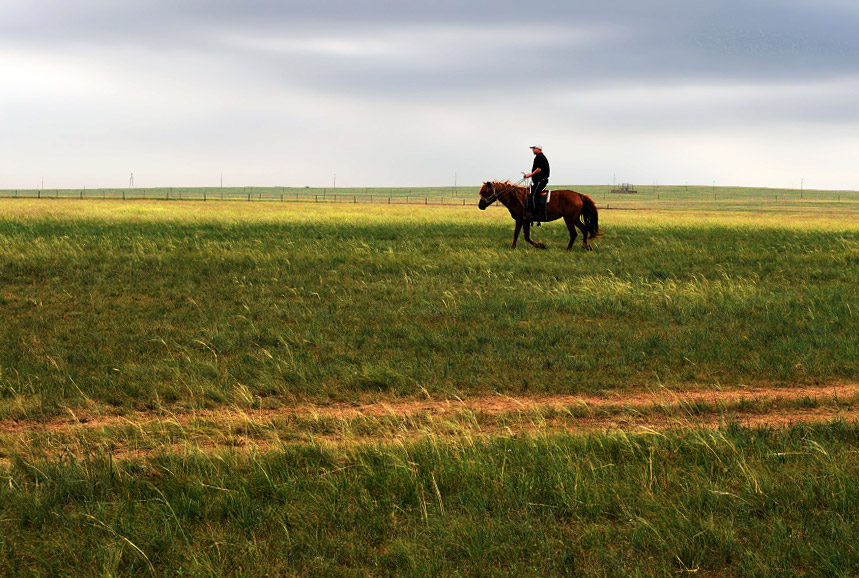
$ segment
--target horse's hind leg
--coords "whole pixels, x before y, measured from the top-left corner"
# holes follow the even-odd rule
[[[592,249],[588,242],[589,235],[588,230],[584,223],[580,221],[576,221],[576,226],[582,231],[583,235],[583,249],[587,251],[591,251]]]
[[[576,220],[565,215],[564,220],[570,234],[570,240],[567,248],[567,252],[571,250],[577,237]]]
[[[532,240],[530,236],[531,226],[529,222],[525,221],[523,227],[524,225],[524,237],[526,241],[535,247],[539,249],[546,249],[546,245],[541,242],[536,242]]]

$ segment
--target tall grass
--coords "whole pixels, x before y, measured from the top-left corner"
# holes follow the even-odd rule
[[[275,211],[259,205],[225,205],[200,213],[200,204],[90,205],[56,202],[48,214],[19,214],[0,218],[0,416],[50,416],[76,407],[207,407],[234,402],[276,405],[298,399],[325,401],[389,395],[464,396],[494,392],[571,393],[635,387],[776,383],[821,383],[854,379],[859,373],[859,230],[853,221],[826,216],[802,225],[770,215],[758,223],[744,215],[605,213],[601,221],[606,234],[593,253],[564,253],[564,227],[548,225],[536,231],[554,247],[548,252],[509,248],[512,225],[500,210],[484,214],[474,210],[291,206]]]
[[[507,393],[593,393],[619,389],[855,381],[859,368],[856,308],[859,276],[859,226],[853,213],[828,207],[784,213],[748,201],[731,208],[695,205],[680,198],[671,210],[603,211],[597,251],[567,253],[564,227],[548,225],[535,231],[551,250],[509,249],[513,226],[502,210],[348,204],[0,201],[0,418],[26,418],[25,429],[0,435],[0,575],[103,576],[452,576],[855,575],[859,570],[856,523],[859,425],[845,422],[771,430],[737,427],[638,434],[550,434],[579,416],[573,409],[536,409],[517,415],[387,416],[344,419],[307,416],[278,421],[238,420],[228,425],[170,419],[175,408],[228,408],[237,412],[294,403]],[[125,414],[130,409],[154,410],[160,421],[38,432],[39,419],[110,412]],[[500,433],[519,419],[547,424],[532,436]],[[704,405],[664,409],[666,416],[722,410]],[[623,415],[623,406],[603,409],[609,415]]]
[[[114,461],[110,454],[47,461],[18,459],[0,475],[0,566],[2,573],[53,576],[109,575],[278,576],[562,576],[672,576],[689,573],[755,576],[854,575],[859,569],[855,510],[859,505],[859,471],[854,457],[859,443],[858,425],[836,422],[828,425],[795,427],[781,431],[735,427],[656,434],[551,435],[443,440],[434,437],[398,446],[353,446],[337,449],[312,444],[284,446],[262,454],[233,452],[168,454],[147,460]]]

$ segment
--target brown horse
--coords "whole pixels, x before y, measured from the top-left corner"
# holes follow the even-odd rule
[[[599,237],[598,214],[595,203],[589,196],[570,190],[552,190],[550,200],[546,208],[546,221],[552,221],[563,218],[570,234],[570,239],[567,250],[571,250],[578,234],[576,228],[583,232],[583,249],[592,250],[587,240]],[[530,222],[524,219],[524,206],[527,189],[507,182],[484,182],[480,192],[479,208],[483,210],[497,200],[505,206],[516,223],[512,247],[515,248],[520,231],[524,226],[524,236],[526,241],[537,248],[546,249],[543,243],[533,241],[530,237]]]

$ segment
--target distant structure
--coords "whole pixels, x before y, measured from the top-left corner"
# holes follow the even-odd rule
[[[637,194],[638,190],[637,192],[632,184],[628,183],[621,183],[617,188],[612,190],[611,193],[630,194]]]

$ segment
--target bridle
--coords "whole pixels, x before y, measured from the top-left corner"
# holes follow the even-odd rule
[[[495,183],[491,182],[489,184],[491,192],[492,192],[491,196],[487,197],[482,197],[482,200],[488,205],[492,204],[499,197],[500,191],[496,190]]]
[[[488,197],[481,197],[484,202],[489,205],[499,198],[501,191],[496,189],[496,182],[489,182],[490,188],[492,195]],[[504,191],[508,191],[522,183],[526,180],[524,178],[513,184],[508,188],[504,189]]]

